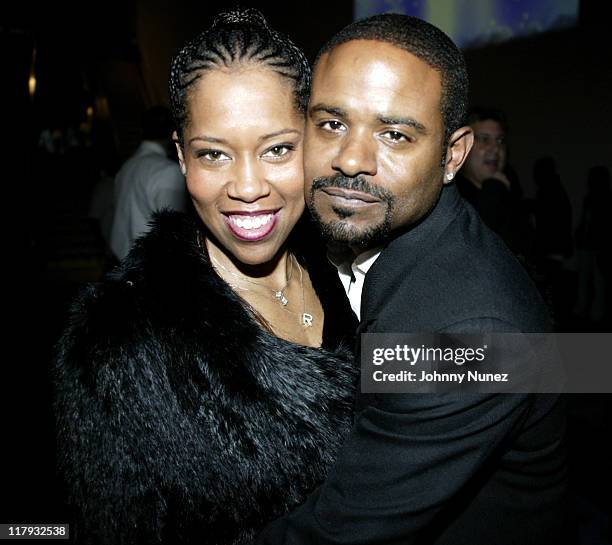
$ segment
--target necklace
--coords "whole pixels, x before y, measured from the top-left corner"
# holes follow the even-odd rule
[[[303,272],[299,263],[293,254],[289,254],[290,266],[286,284],[279,290],[275,290],[264,285],[254,281],[243,275],[240,275],[226,268],[216,259],[205,250],[205,246],[200,233],[198,231],[197,239],[197,243],[200,250],[205,251],[211,260],[216,266],[235,278],[239,279],[272,291],[275,297],[280,303],[284,310],[293,314],[298,314],[287,308],[289,302],[284,293],[288,286],[292,276],[293,270],[293,263],[295,260],[300,276],[300,283],[302,299],[302,311],[299,315],[301,324],[305,327],[312,327],[314,319],[313,315],[305,311],[305,298],[303,280]],[[227,282],[233,289],[258,293],[251,289]]]
[[[302,295],[302,305],[301,322],[304,327],[311,327],[313,324],[313,316],[310,314],[305,312],[305,301],[303,281],[303,274],[302,269],[299,263],[296,258],[296,262],[300,273],[300,283]]]
[[[239,279],[272,291],[275,297],[283,307],[286,307],[289,301],[288,300],[284,293],[291,279],[293,270],[293,255],[290,253],[289,264],[289,271],[285,285],[279,290],[274,289],[254,281],[243,275],[240,275],[226,268],[216,259],[210,254],[210,258],[216,266],[232,276]],[[232,284],[231,287],[245,291],[254,291],[243,287]]]
[[[287,287],[291,279],[293,268],[293,260],[296,263],[300,274],[300,285],[302,297],[302,311],[299,315],[301,324],[305,327],[312,327],[314,319],[313,315],[305,311],[305,298],[303,280],[303,271],[297,259],[290,253],[290,270],[287,282],[281,290],[275,290],[253,281],[249,279],[245,276],[239,275],[227,269],[212,256],[210,258],[216,266],[235,277],[248,282],[268,289],[273,292],[275,297],[281,304],[284,310],[293,314],[297,313],[287,308],[288,300],[284,294],[284,291]],[[234,289],[254,292],[253,290],[233,284],[229,285]]]

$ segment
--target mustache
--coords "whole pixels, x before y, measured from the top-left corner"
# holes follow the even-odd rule
[[[319,177],[314,179],[311,188],[311,196],[318,190],[330,187],[358,191],[371,195],[382,201],[393,204],[394,198],[393,194],[389,190],[372,185],[362,176],[352,177],[348,177],[341,174],[337,174],[330,177]]]

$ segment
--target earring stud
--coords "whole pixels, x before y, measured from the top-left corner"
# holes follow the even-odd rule
[[[446,174],[446,177],[448,181],[452,181],[454,177],[454,173],[452,172],[450,172]]]

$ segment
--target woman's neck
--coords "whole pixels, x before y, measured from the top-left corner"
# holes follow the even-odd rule
[[[277,336],[302,345],[317,347],[321,346],[323,329],[323,310],[307,271],[301,267],[296,258],[289,253],[286,247],[282,248],[274,259],[262,264],[250,265],[239,262],[223,250],[212,240],[206,239],[206,249],[213,267],[219,276],[262,318],[266,328]]]
[[[222,249],[213,241],[206,237],[205,242],[207,251],[213,265],[217,272],[228,284],[233,285],[251,282],[274,291],[282,290],[290,281],[294,264],[286,247],[282,247],[273,259],[265,263],[253,265],[242,263]]]

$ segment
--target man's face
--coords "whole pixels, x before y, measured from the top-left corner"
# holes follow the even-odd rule
[[[474,131],[474,145],[466,161],[464,169],[465,175],[477,185],[481,186],[483,181],[494,176],[498,173],[501,173],[505,167],[506,157],[506,152],[505,133],[500,123],[494,120],[485,120],[473,123],[472,127]]]
[[[365,40],[355,40],[340,45],[321,57],[315,70],[307,121],[305,141],[305,194],[307,202],[323,231],[330,239],[358,247],[373,246],[383,241],[391,231],[414,223],[426,215],[436,202],[443,184],[444,172],[443,164],[444,128],[440,109],[441,79],[438,72],[410,53],[384,42]]]

